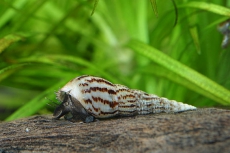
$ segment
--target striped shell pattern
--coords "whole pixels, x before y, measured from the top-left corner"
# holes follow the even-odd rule
[[[114,84],[102,78],[84,75],[74,79],[69,82],[62,88],[57,92],[57,99],[62,102],[54,111],[54,118],[58,119],[63,116],[67,119],[69,115],[71,115],[70,120],[82,120],[85,122],[92,122],[96,118],[107,118],[117,116],[131,116],[141,114],[145,114],[167,112],[180,112],[190,110],[195,110],[196,107],[186,104],[172,100],[168,100],[167,98],[158,97],[157,95],[151,94],[146,93],[140,90],[130,89],[124,85]]]

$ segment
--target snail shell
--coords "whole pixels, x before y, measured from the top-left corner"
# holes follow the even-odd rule
[[[191,110],[195,110],[196,107],[173,100],[169,100],[166,98],[156,96],[158,95],[150,94],[146,93],[140,90],[130,89],[128,87],[121,85],[112,83],[102,78],[84,75],[74,79],[69,82],[62,88],[56,93],[57,99],[62,102],[54,111],[54,118],[58,119],[65,115],[65,118],[71,120],[76,120],[80,119],[86,122],[92,122],[96,118],[108,118],[116,116],[131,116],[141,114],[145,114],[167,112],[178,112]],[[69,119],[68,115],[72,115]]]

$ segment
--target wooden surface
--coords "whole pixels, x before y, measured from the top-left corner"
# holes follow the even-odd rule
[[[2,122],[0,125],[0,153],[17,152],[102,152],[154,152],[158,153],[169,152],[176,152],[197,153],[201,152],[214,153],[230,153],[230,111],[228,110],[209,108],[204,109],[199,109],[196,111],[192,111],[174,114],[158,114],[144,115],[133,117],[117,118],[89,123],[73,123],[63,120],[53,120],[51,115],[45,116],[36,116],[9,122]]]

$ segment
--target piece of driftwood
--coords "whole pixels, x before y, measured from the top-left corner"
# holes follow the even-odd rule
[[[158,114],[142,115],[134,117],[115,118],[88,123],[82,123],[78,122],[74,123],[60,119],[62,120],[53,120],[51,115],[45,116],[36,116],[8,122],[2,122],[0,125],[0,152],[4,153],[15,152],[98,152],[154,152],[158,153],[169,152],[176,152],[197,153],[201,152],[214,153],[230,153],[230,110],[217,109],[213,108],[206,108],[187,112],[172,114],[165,114],[167,113]]]

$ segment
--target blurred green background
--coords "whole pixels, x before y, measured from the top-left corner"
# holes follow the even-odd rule
[[[169,0],[159,1],[154,5],[154,0],[72,0],[65,1],[60,0],[0,0],[0,104],[0,120],[11,120],[36,114],[51,114],[54,108],[47,105],[56,102],[55,93],[72,78],[85,74],[102,77],[112,82],[122,84],[137,89],[200,107],[223,107],[227,108],[230,104],[230,47],[222,50],[221,45],[223,36],[217,29],[217,25],[226,20],[230,17],[230,1],[222,0],[205,0],[199,1],[185,0],[175,1]],[[154,11],[153,7],[157,7],[158,13]]]

